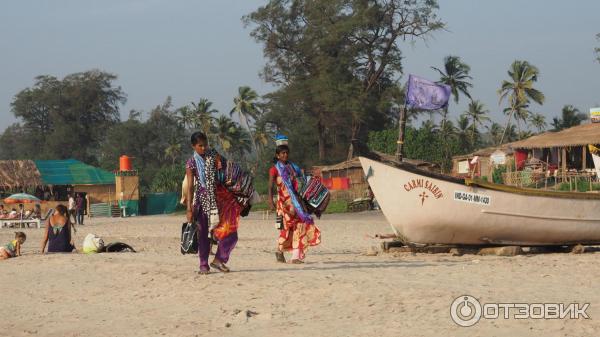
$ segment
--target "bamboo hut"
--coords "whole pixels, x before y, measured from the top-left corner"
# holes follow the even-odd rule
[[[600,123],[588,123],[557,132],[547,132],[513,143],[512,146],[515,150],[527,153],[528,158],[534,158],[546,162],[551,166],[555,167],[563,172],[571,170],[576,170],[585,171],[594,168],[592,160],[587,148],[588,144],[600,144]]]
[[[468,154],[455,156],[451,159],[453,163],[452,168],[451,175],[458,177],[477,177],[482,178],[491,176],[495,165],[503,165],[509,162],[513,159],[514,152],[510,144],[505,144],[501,146],[484,148]]]
[[[330,190],[333,199],[340,199],[350,201],[359,198],[365,197],[369,186],[364,175],[358,156],[349,160],[329,166],[315,166],[311,169],[313,175],[321,177]],[[422,169],[437,172],[441,171],[439,165],[419,160],[403,159],[404,162],[410,163]],[[385,154],[378,152],[374,152],[379,156],[390,161],[395,161],[395,156]]]

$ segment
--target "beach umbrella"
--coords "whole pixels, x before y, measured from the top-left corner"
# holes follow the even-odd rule
[[[16,194],[10,195],[10,196],[4,199],[4,203],[7,204],[13,204],[32,203],[39,203],[43,201],[34,196],[29,194],[23,193],[18,193]]]

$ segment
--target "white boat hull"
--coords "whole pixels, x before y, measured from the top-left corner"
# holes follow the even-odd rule
[[[368,181],[383,212],[396,234],[411,242],[427,244],[457,244],[472,245],[495,244],[534,245],[557,245],[581,243],[600,243],[600,200],[595,199],[572,198],[531,195],[512,193],[462,184],[417,173],[362,157],[361,163]]]

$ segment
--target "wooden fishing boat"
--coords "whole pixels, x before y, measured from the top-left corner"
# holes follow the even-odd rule
[[[407,163],[389,162],[360,157],[360,161],[368,181],[385,216],[390,223],[396,235],[409,242],[427,244],[494,245],[519,245],[528,246],[545,245],[600,244],[600,193],[558,192],[518,188],[473,180],[455,178],[421,170]]]

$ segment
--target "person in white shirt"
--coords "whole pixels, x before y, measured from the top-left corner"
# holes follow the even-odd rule
[[[72,216],[73,220],[73,223],[76,222],[76,204],[75,200],[71,194],[68,194],[68,217],[71,218]]]

